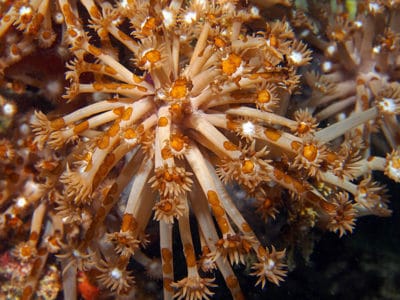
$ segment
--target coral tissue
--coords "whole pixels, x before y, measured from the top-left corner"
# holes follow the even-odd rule
[[[26,299],[44,294],[51,299],[62,288],[65,299],[114,297],[130,299],[136,294],[134,260],[143,266],[152,277],[162,279],[164,299],[210,299],[217,289],[216,272],[220,273],[234,299],[244,298],[232,266],[246,264],[261,289],[270,282],[277,285],[287,276],[287,238],[275,245],[248,223],[242,213],[243,208],[263,221],[272,222],[279,217],[291,228],[293,235],[306,236],[314,226],[343,235],[352,232],[356,218],[367,215],[390,216],[385,187],[373,179],[377,170],[396,182],[400,181],[399,123],[400,83],[399,34],[400,6],[396,1],[362,2],[355,8],[340,3],[334,7],[309,1],[307,8],[298,8],[285,1],[260,3],[260,9],[246,2],[222,0],[164,1],[125,0],[115,1],[92,0],[2,1],[0,8],[0,101],[1,105],[0,173],[0,240],[7,241],[2,258],[10,264],[20,263],[25,280],[17,283],[1,273],[9,281],[0,293]],[[34,112],[21,103],[21,95],[40,98],[42,102]],[[158,257],[154,259],[145,248],[154,247],[155,234]],[[277,14],[266,17],[262,8]],[[241,199],[231,191],[240,189]]]

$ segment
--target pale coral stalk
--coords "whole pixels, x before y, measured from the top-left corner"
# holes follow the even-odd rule
[[[153,201],[141,201],[141,196],[142,192],[147,184],[150,174],[153,171],[154,165],[152,160],[143,160],[139,169],[136,173],[135,179],[134,179],[128,199],[125,210],[125,214],[130,214],[138,216],[140,209],[141,205],[145,204],[151,209],[153,205]]]
[[[347,97],[355,93],[355,88],[356,84],[353,80],[350,80],[346,81],[342,81],[336,84],[335,91],[333,94],[329,94],[324,96],[319,96],[311,98],[307,104],[309,107],[321,106],[325,105],[335,100],[340,99],[344,97]]]
[[[354,114],[345,119],[327,127],[315,133],[315,139],[322,143],[326,143],[333,140],[338,137],[342,136],[342,135],[350,130],[371,120],[372,120],[378,116],[378,111],[376,106],[365,111]]]
[[[206,46],[207,39],[208,37],[209,31],[211,28],[211,26],[208,21],[206,21],[203,26],[202,30],[199,36],[195,47],[193,51],[189,65],[192,65]],[[191,76],[195,76],[197,74],[192,72],[191,75]]]
[[[187,119],[186,124],[187,126],[194,129],[198,131],[213,145],[217,148],[219,153],[224,153],[225,156],[232,159],[236,158],[240,155],[240,151],[231,150],[227,150],[226,147],[227,143],[231,144],[231,142],[220,132],[210,123],[199,114],[193,114]]]
[[[43,222],[47,208],[47,204],[45,203],[41,203],[34,211],[32,218],[30,232],[30,244],[34,247],[36,247],[38,242],[42,227],[43,223]]]
[[[302,144],[303,140],[300,138],[289,133],[270,128],[268,128],[254,124],[254,133],[252,137],[261,140],[265,141],[272,145],[276,146],[290,153],[296,154],[298,150],[293,147],[293,143]],[[230,122],[225,115],[219,114],[202,114],[205,120],[209,122],[213,125],[217,127],[223,128],[228,130],[231,125],[227,124]],[[238,132],[240,129],[241,123],[238,123]]]
[[[191,205],[192,207],[201,231],[206,238],[205,240],[207,245],[212,252],[216,253],[216,244],[219,239],[218,235],[215,228],[214,223],[211,217],[210,211],[208,205],[207,200],[199,185],[195,182],[192,190]],[[241,290],[235,275],[230,265],[227,260],[221,257],[217,257],[216,262],[217,266],[229,288],[234,299],[242,299],[243,297]],[[192,195],[199,195],[195,197]],[[194,156],[193,159],[197,159]]]
[[[346,179],[342,179],[338,177],[330,172],[321,172],[320,175],[320,179],[325,182],[341,188],[342,189],[347,191],[354,195],[358,194],[357,193],[357,185],[354,184]]]
[[[174,277],[173,264],[172,239],[172,224],[167,223],[162,220],[159,221],[160,239],[160,248],[162,264],[163,280],[163,293],[164,299],[168,300],[169,299],[173,299],[174,292],[172,287],[170,285],[173,281]]]
[[[174,162],[173,158],[169,158],[165,159],[162,156],[162,150],[169,140],[171,133],[171,126],[172,122],[171,118],[171,114],[168,106],[164,106],[159,109],[158,114],[158,126],[156,127],[155,148],[155,168],[161,167],[166,164],[170,167],[174,166]]]
[[[225,208],[227,213],[230,218],[235,224],[239,231],[244,235],[248,236],[252,242],[252,247],[256,253],[261,244],[247,222],[243,217],[241,213],[237,208],[232,199],[229,195],[221,181],[215,172],[213,165],[209,161],[205,161],[208,167],[209,173],[212,177],[216,186],[218,194],[220,197],[222,203]]]
[[[262,111],[252,108],[243,106],[239,108],[231,108],[225,111],[225,113],[230,114],[236,115],[244,117],[248,117],[254,119],[258,119],[263,121],[270,125],[279,125],[284,126],[288,128],[292,128],[297,126],[297,122],[287,118],[278,115],[276,114]]]
[[[217,189],[212,177],[209,172],[207,165],[199,149],[194,145],[190,145],[190,148],[185,155],[185,156],[198,180],[202,188],[203,192],[207,197],[210,205],[212,209],[218,210],[218,215],[216,216],[217,222],[223,235],[225,235],[228,233],[233,232],[224,208],[218,199]]]
[[[320,121],[327,119],[339,113],[344,110],[348,107],[354,104],[356,100],[356,96],[351,96],[349,97],[344,99],[336,102],[332,104],[318,112],[315,116],[316,119]]]

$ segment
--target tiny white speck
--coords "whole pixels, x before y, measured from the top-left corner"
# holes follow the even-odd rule
[[[244,66],[243,61],[236,70],[231,76],[233,77],[237,77],[243,74],[244,70]]]
[[[184,21],[189,24],[193,23],[195,20],[196,22],[197,16],[196,12],[190,11],[188,12],[184,15]]]
[[[343,120],[347,118],[347,115],[344,113],[340,113],[340,115],[339,113],[337,117],[338,121]]]
[[[375,46],[374,48],[373,46],[372,52],[375,54],[379,54],[381,50],[381,46]]]
[[[46,89],[51,95],[56,96],[59,94],[61,94],[63,90],[63,86],[60,81],[56,80],[50,80],[46,86]]]
[[[336,51],[337,50],[335,45],[330,45],[326,48],[328,49],[326,50],[328,55],[333,55]]]
[[[122,273],[118,268],[114,268],[110,273],[113,278],[116,279],[120,279],[122,277]]]
[[[121,18],[117,17],[119,18],[116,18],[116,19],[112,21],[112,23],[114,26],[118,26],[121,22]]]
[[[394,162],[390,161],[387,168],[388,174],[389,177],[397,181],[400,180],[400,168],[396,168],[393,163]]]
[[[54,21],[58,24],[62,24],[64,21],[64,17],[62,13],[56,13],[54,16]]]
[[[242,128],[243,134],[247,135],[248,136],[253,136],[255,132],[255,127],[253,123],[249,121],[246,122],[242,124]]]
[[[369,3],[368,7],[371,12],[375,13],[380,12],[378,11],[382,8],[381,7],[378,3],[374,3],[372,2],[370,3]]]
[[[202,8],[206,8],[207,4],[207,1],[205,0],[196,0],[195,3],[196,4],[202,7]]]
[[[303,37],[307,37],[310,33],[310,31],[308,30],[304,30],[300,33],[300,37],[305,38]]]
[[[163,18],[163,22],[165,27],[168,28],[174,24],[175,18],[174,20],[174,15],[171,11],[167,9],[163,9],[162,12]]]
[[[128,7],[128,1],[126,0],[122,0],[120,3],[121,7],[125,8]]]
[[[23,15],[27,15],[32,13],[32,8],[27,6],[22,6],[19,11],[19,14],[23,16]]]
[[[26,135],[30,133],[30,128],[28,124],[24,123],[21,126],[20,124],[19,130],[21,134]]]
[[[292,51],[289,57],[290,57],[291,60],[296,64],[300,64],[302,62],[303,58],[303,56],[301,52],[296,51]]]
[[[381,109],[385,112],[390,113],[395,113],[396,111],[396,104],[394,100],[395,99],[390,98],[386,98],[384,97],[380,103],[379,101],[379,105]]]
[[[26,206],[27,204],[27,200],[25,199],[26,198],[21,196],[17,198],[16,203],[17,207],[22,208]]]
[[[323,72],[327,73],[331,71],[332,69],[332,63],[329,61],[327,61],[322,64],[322,68]]]
[[[270,270],[274,268],[275,266],[275,261],[271,259],[268,259],[267,264],[267,268]]]
[[[6,103],[3,107],[3,113],[7,116],[13,116],[16,112],[17,110],[15,105],[11,103]]]
[[[259,9],[257,7],[253,6],[250,10],[251,15],[256,17],[259,16]]]

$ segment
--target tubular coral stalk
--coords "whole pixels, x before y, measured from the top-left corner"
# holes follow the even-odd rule
[[[12,25],[14,22],[16,18],[10,15],[13,8],[11,8],[7,14],[1,18],[0,23],[0,37],[2,37]]]
[[[371,156],[366,159],[364,159],[358,162],[359,166],[355,172],[354,176],[356,177],[356,178],[364,175],[369,173],[371,170],[376,171],[385,171],[385,169],[387,162],[385,158],[381,157],[373,156]]]
[[[134,138],[132,139],[136,141],[131,141],[121,142],[121,144],[114,149],[112,153],[115,158],[114,163],[109,166],[109,169],[113,167],[133,148],[138,147],[139,142],[139,138]],[[157,120],[155,115],[154,114],[142,122],[140,126],[142,126],[144,132],[148,131],[149,130],[156,125]]]
[[[245,117],[249,117],[253,119],[259,119],[265,121],[267,124],[272,125],[279,125],[284,126],[288,128],[292,128],[296,126],[297,122],[273,113],[265,112],[252,108],[241,106],[243,107],[237,108],[231,108],[227,110],[226,111],[227,114],[232,114],[241,116]]]
[[[47,209],[47,205],[45,203],[41,203],[35,210],[32,219],[32,221],[30,233],[30,242],[31,240],[33,246],[36,247],[38,241],[42,226],[44,217]]]
[[[355,95],[347,98],[334,103],[325,108],[316,114],[315,117],[317,120],[321,121],[333,116],[342,111],[349,106],[355,103],[356,99]]]
[[[237,104],[247,104],[254,103],[254,99],[246,97],[234,98],[229,95],[225,95],[218,98],[219,99],[214,99],[210,101],[205,105],[202,107],[204,110],[211,109],[220,106],[224,105]]]
[[[192,65],[206,46],[206,44],[210,28],[211,28],[211,25],[206,21],[203,26],[202,30],[199,36],[195,47],[193,51],[189,65]],[[197,74],[192,73],[191,76],[195,76]]]
[[[216,185],[217,191],[220,196],[221,201],[226,209],[226,211],[229,216],[233,221],[238,229],[245,235],[248,235],[252,240],[252,246],[256,253],[261,244],[252,230],[251,230],[249,225],[235,205],[232,200],[228,193],[215,172],[214,168],[209,161],[206,161],[207,167],[208,165],[209,172],[213,179]]]
[[[215,253],[216,249],[216,244],[219,239],[212,219],[210,214],[208,205],[205,196],[196,182],[195,181],[193,189],[192,194],[199,195],[198,197],[191,197],[191,205],[199,225],[202,233],[206,233],[206,238],[205,240],[210,250]],[[232,269],[227,260],[225,260],[221,257],[218,257],[216,261],[218,268],[223,276],[226,282],[230,282],[227,285],[233,295],[234,299],[242,299],[243,297],[242,293],[239,286],[235,275],[232,270]]]
[[[146,184],[141,195],[140,194],[139,206],[135,205],[133,212],[134,219],[137,220],[137,234],[140,238],[144,239],[144,233],[150,219],[155,202],[154,192],[148,184]]]
[[[68,262],[65,261],[61,261],[61,266],[63,270],[65,270],[62,275],[63,281],[62,279],[63,293],[65,299],[77,300],[78,295],[77,294],[77,270],[76,265],[74,265],[66,269]]]
[[[135,41],[120,30],[114,25],[109,25],[107,29],[111,34],[123,44],[130,50],[134,53],[136,53],[137,52],[139,47]]]
[[[220,71],[212,67],[212,68],[204,70],[204,71],[197,73],[197,75],[193,77],[192,78],[193,88],[191,92],[191,94],[195,97],[202,93],[213,80],[215,80],[215,77],[219,75]],[[204,53],[203,56],[205,55]]]
[[[367,15],[362,22],[363,22],[363,36],[362,43],[360,46],[360,57],[364,58],[363,59],[363,60],[367,60],[371,55],[371,50],[373,45],[373,41],[375,34],[375,27],[374,25],[376,16]]]
[[[188,206],[185,200],[186,208],[182,215],[179,219],[179,225],[181,238],[183,246],[183,251],[186,259],[187,271],[187,276],[183,279],[173,283],[171,285],[178,289],[177,293],[173,296],[178,297],[185,297],[186,299],[207,298],[215,294],[208,289],[216,285],[211,282],[215,279],[201,278],[198,273],[197,266],[190,228]]]
[[[381,128],[384,135],[390,145],[392,149],[395,148],[396,148],[396,144],[398,144],[396,140],[395,140],[391,131],[385,124],[382,124]]]
[[[138,215],[139,211],[139,207],[141,206],[142,202],[149,203],[150,207],[152,207],[152,201],[141,201],[141,195],[147,182],[149,178],[150,174],[154,167],[153,160],[144,160],[141,165],[141,166],[136,174],[135,180],[134,180],[125,210],[125,214]]]
[[[39,249],[39,257],[35,259],[34,264],[34,268],[24,283],[23,296],[21,299],[26,300],[32,299],[33,295],[34,296],[33,292],[38,284],[40,277],[41,274],[47,261],[48,256],[48,252],[46,248],[43,247]]]
[[[373,107],[365,111],[357,113],[345,119],[327,127],[315,133],[315,139],[322,143],[326,143],[333,140],[338,137],[339,137],[351,129],[363,124],[370,120],[375,119],[378,115],[378,111],[376,107]]]
[[[203,105],[207,107],[208,104],[211,99],[215,97],[215,96],[211,89],[206,89],[206,90],[196,97],[191,98],[191,103],[194,110],[196,110],[200,108],[203,108]],[[262,82],[262,78],[251,79],[245,78],[241,78],[239,82],[241,89],[245,89],[249,87],[253,87]],[[221,96],[225,95],[231,92],[234,92],[238,87],[236,83],[232,82],[230,82],[222,87],[223,91],[223,93],[221,93]]]
[[[186,258],[187,274],[188,277],[195,276],[199,276],[197,271],[197,267],[194,250],[192,238],[192,234],[190,229],[189,214],[189,210],[187,202],[187,199],[182,199],[183,204],[185,208],[184,209],[182,216],[180,216],[178,220],[179,226],[179,231],[181,239],[184,252]]]
[[[215,97],[211,89],[207,89],[205,90],[197,96],[190,99],[191,105],[195,111],[196,110],[203,104],[206,103]]]
[[[216,53],[213,53],[213,49],[211,46],[207,46],[203,51],[201,56],[198,57],[190,64],[188,66],[184,71],[183,75],[187,77],[195,78],[201,75],[201,73],[199,72],[207,73],[211,66],[206,66],[211,62],[209,61],[214,61],[213,56]],[[215,78],[206,78],[210,80]]]
[[[179,10],[181,8],[183,1],[184,0],[172,0],[170,3],[169,8],[173,10]]]
[[[237,150],[231,149],[232,150],[227,149],[227,145],[232,143],[220,132],[211,124],[207,121],[199,114],[192,114],[186,121],[188,127],[192,128],[199,132],[217,148],[219,152],[224,153],[226,157],[228,157],[232,159],[236,158],[240,155],[240,151],[235,151]]]
[[[121,107],[125,107],[128,105],[124,103],[123,102],[124,99],[118,99],[118,101],[117,102],[113,101],[100,101],[77,110],[63,117],[62,116],[63,123],[68,124],[70,124],[76,122],[92,115],[93,115],[106,111],[110,111],[116,108]]]
[[[223,235],[227,234],[229,232],[233,232],[228,220],[225,209],[220,203],[218,195],[216,191],[216,187],[212,177],[210,174],[205,161],[199,149],[194,145],[190,145],[190,148],[185,155],[185,156],[198,180],[202,188],[203,192],[207,197],[210,205],[214,210],[218,212],[216,216],[217,222]]]
[[[384,115],[383,118],[383,122],[381,125],[382,130],[384,133],[386,138],[390,145],[392,149],[396,149],[400,144],[400,127],[397,120],[397,116],[395,115]]]
[[[321,97],[320,96],[311,98],[311,99],[307,104],[307,105],[312,107],[325,105],[336,99],[339,99],[343,97],[349,96],[355,93],[355,88],[356,84],[354,81],[350,80],[338,83],[335,87],[335,92],[331,95],[329,94],[325,96]]]
[[[83,4],[90,15],[91,19],[97,19],[100,14],[100,13],[97,7],[93,1],[91,0],[81,0],[82,5]]]
[[[292,154],[296,154],[298,149],[293,145],[301,145],[304,141],[300,138],[291,134],[278,130],[257,125],[254,125],[254,133],[252,137],[261,140],[266,141],[268,144],[276,146]],[[213,125],[228,130],[232,125],[229,124],[230,120],[226,118],[226,116],[222,114],[202,114],[205,120],[209,122]]]
[[[98,92],[109,93],[117,93],[128,97],[132,97],[136,100],[141,98],[144,96],[153,94],[153,87],[149,90],[145,87],[142,86],[142,83],[138,84],[113,84],[111,85],[95,83],[96,84],[79,84],[78,89],[79,93],[94,93]]]
[[[240,33],[241,28],[242,24],[242,22],[236,21],[234,21],[232,27],[231,41],[235,41],[237,40]]]
[[[172,241],[172,224],[165,223],[163,220],[159,220],[160,240],[160,247],[162,264],[163,280],[163,293],[164,299],[173,299],[174,292],[171,284],[174,278],[173,264]]]
[[[104,196],[102,204],[103,210],[98,211],[93,221],[87,231],[84,241],[88,243],[90,242],[92,238],[91,235],[94,234],[98,225],[103,223],[106,217],[109,212],[119,199],[119,195],[120,195],[135,173],[139,168],[139,161],[144,158],[138,154],[138,151],[133,151],[132,157],[115,181]],[[103,214],[100,212],[104,212]]]
[[[107,112],[103,113],[82,122],[70,128],[63,130],[55,131],[50,134],[48,143],[55,149],[61,148],[65,143],[69,141],[69,139],[79,134],[79,135],[84,134],[86,130],[92,129],[97,127],[108,123],[117,119],[119,117],[112,110]],[[80,128],[82,128],[82,132]]]
[[[169,140],[171,133],[171,115],[168,106],[164,106],[159,109],[158,114],[158,125],[156,129],[155,146],[155,168],[162,167],[166,163],[170,167],[174,166],[174,162],[172,158],[164,158],[162,154],[162,150]]]
[[[357,193],[357,185],[356,185],[345,179],[342,179],[329,172],[321,172],[320,177],[322,181],[329,183],[333,185],[341,188],[349,192],[354,195],[358,194]]]
[[[350,54],[352,53],[351,49],[348,49],[349,44],[340,42],[336,44],[338,45],[337,46],[338,54],[343,62],[343,65],[349,73],[350,72],[354,71],[357,67],[358,60]],[[358,54],[353,54],[356,55]]]
[[[171,53],[172,58],[172,62],[173,68],[172,67],[174,78],[176,78],[178,77],[179,69],[179,58],[180,44],[179,37],[176,35],[173,36],[172,47],[172,55]]]
[[[49,253],[46,248],[46,244],[43,240],[38,251],[38,256],[34,262],[33,269],[24,283],[24,290],[22,299],[30,299],[34,296],[30,293],[35,289],[39,282],[40,276],[44,268],[48,258]],[[45,227],[45,231],[44,235],[45,237],[49,236],[50,232],[52,226],[50,221],[47,221]]]
[[[121,64],[111,56],[107,54],[103,53],[102,49],[97,48],[87,42],[83,44],[82,48],[84,49],[98,58],[104,63],[115,70],[116,71],[123,77],[125,81],[131,84],[133,84],[142,88],[145,92],[150,93],[154,92],[152,86],[145,82],[144,81],[140,83],[135,82],[135,80],[133,74]]]

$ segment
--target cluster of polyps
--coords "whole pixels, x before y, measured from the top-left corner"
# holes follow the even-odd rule
[[[398,1],[372,1],[366,0],[359,3],[349,11],[342,4],[334,10],[328,3],[324,4],[309,3],[309,10],[305,11],[299,10],[293,17],[293,23],[302,37],[317,49],[321,56],[321,75],[307,74],[306,80],[313,89],[313,94],[303,105],[315,110],[314,114],[318,121],[326,121],[331,122],[337,120],[339,116],[346,116],[372,108],[376,110],[374,116],[378,120],[374,124],[370,123],[362,127],[365,137],[373,131],[379,129],[385,139],[385,151],[390,152],[389,148],[396,149],[399,145],[400,140],[397,116],[399,111],[400,87],[400,58],[400,41],[399,22],[400,6]]]
[[[283,203],[302,218],[311,218],[323,228],[343,234],[352,231],[356,217],[368,214],[385,215],[389,213],[382,188],[370,178],[372,170],[383,171],[398,181],[400,154],[394,150],[387,158],[370,156],[364,145],[370,122],[381,116],[382,109],[361,107],[350,116],[323,128],[313,114],[316,99],[310,100],[310,108],[297,110],[291,118],[287,110],[297,108],[290,101],[292,92],[300,88],[297,69],[310,61],[311,53],[304,44],[296,39],[288,23],[279,21],[262,23],[255,7],[240,7],[228,1],[193,1],[185,4],[180,1],[120,1],[115,4],[82,0],[78,6],[66,0],[58,0],[63,19],[64,36],[74,57],[67,65],[66,77],[70,82],[64,98],[70,102],[81,102],[80,108],[60,115],[56,111],[48,116],[38,111],[31,122],[37,147],[47,158],[36,166],[47,179],[40,187],[43,201],[36,201],[29,241],[17,246],[14,254],[25,260],[36,260],[42,267],[49,253],[57,253],[62,265],[65,298],[75,297],[77,274],[82,271],[92,275],[91,279],[100,288],[119,295],[132,295],[134,282],[129,263],[132,258],[154,269],[154,264],[141,251],[147,245],[146,228],[152,215],[159,224],[161,263],[165,300],[174,297],[189,299],[210,298],[215,284],[211,273],[217,267],[235,299],[243,296],[231,265],[245,263],[247,256],[253,256],[252,274],[258,277],[257,283],[264,287],[267,281],[277,284],[286,276],[284,259],[285,251],[262,245],[225,189],[224,183],[236,182],[261,205],[257,210],[264,216],[276,217]],[[174,277],[174,251],[183,251],[187,271],[183,278]],[[38,273],[36,269],[24,290],[25,297],[32,296]],[[178,226],[181,249],[173,248],[173,226]],[[46,211],[52,222],[46,222],[46,230],[41,233]],[[190,225],[190,213],[197,222],[196,231]],[[291,197],[279,198],[285,189]],[[126,190],[129,197],[120,197]],[[193,240],[199,240],[199,248]]]
[[[365,119],[356,129],[357,134],[351,138],[352,147],[347,143],[342,143],[337,149],[336,155],[340,158],[334,163],[333,171],[337,176],[352,179],[345,189],[353,195],[358,207],[364,209],[374,207],[377,212],[383,207],[382,202],[388,201],[377,194],[383,189],[373,180],[369,171],[374,170],[384,171],[391,180],[399,181],[395,165],[398,158],[398,149],[400,141],[398,116],[400,99],[400,55],[400,39],[399,22],[400,6],[397,1],[368,1],[357,2],[357,7],[340,5],[334,9],[328,4],[320,4],[309,2],[307,10],[298,10],[293,16],[292,23],[301,36],[314,47],[321,57],[320,76],[312,72],[305,75],[306,82],[312,87],[312,95],[301,105],[312,110],[317,121],[330,123],[340,121],[330,127],[332,132],[353,118],[364,115]],[[370,156],[375,150],[386,154],[386,159]],[[328,141],[333,139],[327,135],[321,139]],[[315,134],[321,135],[321,131]]]

